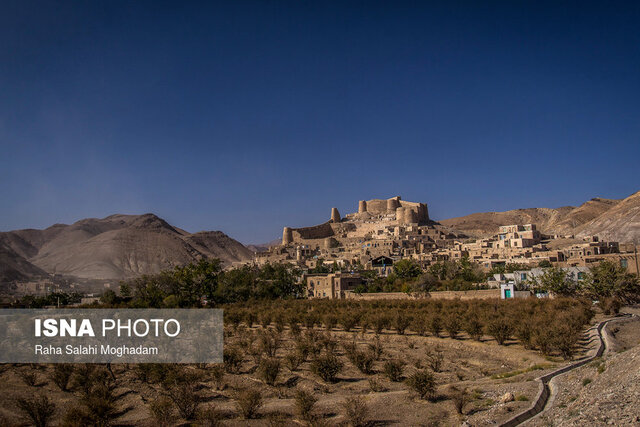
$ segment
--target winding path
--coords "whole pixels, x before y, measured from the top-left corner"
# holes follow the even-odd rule
[[[602,335],[602,330],[607,323],[627,317],[632,316],[628,314],[625,314],[599,323],[597,327],[597,335],[600,343],[596,353],[592,356],[584,358],[562,368],[547,374],[538,378],[540,382],[539,391],[538,395],[532,407],[501,424],[500,427],[514,427],[526,421],[543,412],[551,396],[551,391],[549,384],[552,378],[584,365],[603,355],[606,348],[606,343]]]

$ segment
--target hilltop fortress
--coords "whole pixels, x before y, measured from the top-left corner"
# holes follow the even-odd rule
[[[256,254],[256,262],[261,263],[272,261],[287,261],[311,268],[315,266],[320,258],[326,263],[342,266],[359,264],[372,265],[372,259],[382,256],[391,257],[402,257],[414,254],[430,252],[440,247],[446,247],[454,244],[452,240],[465,235],[454,233],[449,229],[430,220],[427,203],[407,202],[397,196],[387,199],[360,200],[358,204],[358,211],[342,217],[337,208],[332,208],[328,222],[313,226],[298,228],[284,227],[281,246],[272,247],[268,252]]]
[[[337,236],[345,237],[365,237],[371,227],[362,227],[366,223],[395,221],[396,225],[423,225],[429,222],[428,208],[426,204],[404,201],[398,196],[386,200],[374,199],[367,201],[359,201],[358,212],[351,214],[342,219],[337,208],[332,208],[329,222],[310,227],[296,228],[284,227],[282,241],[283,245],[310,240],[325,239]],[[357,233],[358,229],[362,233]]]
[[[536,266],[543,261],[562,266],[585,266],[612,257],[625,268],[636,267],[636,260],[620,254],[621,250],[628,252],[629,248],[620,248],[617,242],[602,242],[595,236],[576,237],[572,235],[545,235],[538,230],[535,224],[501,225],[496,236],[480,239],[470,238],[462,232],[430,220],[427,204],[404,201],[398,196],[386,199],[359,200],[357,212],[341,216],[337,208],[332,208],[327,222],[315,226],[298,228],[284,227],[281,244],[271,247],[268,251],[255,254],[254,262],[261,264],[269,262],[286,262],[298,265],[303,270],[313,269],[321,263],[334,267],[335,271],[350,271],[363,268],[377,270],[380,275],[387,275],[395,262],[406,258],[415,260],[423,269],[439,261],[455,261],[467,257],[486,271],[497,265],[516,263]]]

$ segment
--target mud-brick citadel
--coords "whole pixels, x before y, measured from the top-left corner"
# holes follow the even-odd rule
[[[313,268],[320,262],[341,267],[352,265],[357,265],[373,267],[375,259],[381,257],[404,257],[422,253],[430,253],[439,248],[452,247],[455,239],[464,237],[430,220],[427,203],[407,202],[398,196],[388,199],[362,200],[358,202],[358,211],[342,217],[337,208],[332,208],[328,222],[314,226],[299,228],[284,227],[281,246],[273,247],[267,252],[257,254],[257,261],[261,263],[272,261],[285,261],[296,262],[302,267]]]
[[[337,208],[332,208],[327,222],[315,226],[298,228],[284,227],[281,244],[270,247],[268,251],[255,253],[254,263],[261,264],[272,262],[283,262],[295,264],[307,273],[322,264],[329,267],[334,273],[321,275],[317,274],[305,275],[309,288],[309,295],[324,297],[339,297],[344,289],[354,287],[358,281],[351,272],[362,270],[375,270],[381,276],[387,276],[393,269],[394,263],[402,259],[412,259],[424,269],[437,262],[454,261],[466,258],[476,263],[487,272],[497,265],[513,264],[537,266],[544,261],[565,268],[583,268],[610,257],[632,273],[637,272],[638,261],[632,250],[615,242],[602,242],[595,236],[573,236],[545,235],[538,230],[535,224],[506,224],[500,227],[496,235],[486,238],[476,239],[430,220],[427,203],[407,202],[398,196],[387,199],[360,200],[356,212],[341,216]],[[503,278],[495,278],[499,283]],[[490,280],[486,285],[493,286]]]

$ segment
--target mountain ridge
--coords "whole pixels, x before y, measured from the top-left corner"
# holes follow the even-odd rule
[[[3,268],[0,272],[0,282],[19,280],[48,273],[56,273],[89,279],[124,279],[143,274],[153,274],[165,269],[207,258],[219,258],[226,265],[251,259],[253,253],[241,244],[220,231],[205,231],[191,233],[173,226],[153,213],[138,215],[114,214],[101,219],[95,218],[85,218],[70,224],[55,224],[44,229],[24,229],[0,233],[0,264]]]
[[[583,236],[590,235],[596,235],[605,240],[624,242],[640,243],[640,191],[622,199],[610,199],[599,197],[592,198],[579,206],[564,206],[557,208],[535,208],[517,209],[500,212],[490,212],[474,213],[469,215],[441,220],[441,224],[477,237],[487,237],[496,234],[500,225],[535,223],[543,233],[550,234]]]

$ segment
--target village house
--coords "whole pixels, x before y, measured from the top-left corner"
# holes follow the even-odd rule
[[[328,274],[309,274],[302,277],[306,285],[307,293],[307,298],[317,298],[340,299],[345,298],[345,292],[354,290],[363,283],[361,276],[357,274],[343,273],[332,273]]]

